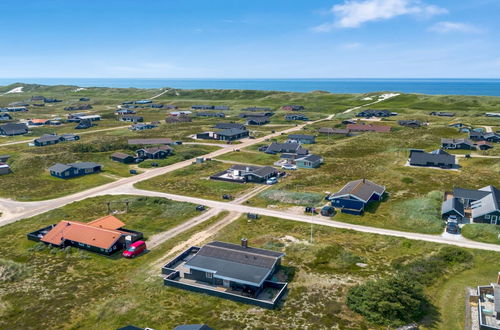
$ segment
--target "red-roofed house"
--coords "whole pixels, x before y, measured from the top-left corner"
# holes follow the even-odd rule
[[[122,228],[125,224],[117,218],[110,215],[87,223],[76,221],[63,220],[56,224],[49,226],[28,234],[28,239],[43,242],[50,245],[63,248],[69,246],[76,247],[106,255],[110,255],[126,247],[126,245],[134,242],[143,238],[143,233],[137,232]]]

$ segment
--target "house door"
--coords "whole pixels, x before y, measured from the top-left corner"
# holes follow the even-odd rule
[[[230,281],[228,280],[223,280],[223,286],[229,288],[230,286]]]
[[[491,218],[491,224],[497,224],[497,217],[496,215],[492,215]]]

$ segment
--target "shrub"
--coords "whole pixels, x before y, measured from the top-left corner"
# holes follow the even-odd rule
[[[421,320],[426,313],[428,302],[421,285],[410,277],[403,274],[397,274],[396,276],[376,281],[372,281],[352,287],[349,291],[347,297],[347,304],[350,309],[362,315],[369,321],[378,325],[398,326]]]
[[[5,259],[0,259],[0,282],[10,282],[17,281],[23,278],[29,274],[29,269],[27,265],[9,260]]]

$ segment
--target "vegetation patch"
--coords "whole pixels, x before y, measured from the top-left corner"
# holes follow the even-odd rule
[[[362,315],[368,320],[376,325],[393,326],[399,326],[414,322],[420,322],[424,316],[430,314],[433,308],[428,297],[424,293],[424,286],[428,286],[448,275],[454,276],[460,272],[472,267],[473,256],[468,250],[452,246],[441,247],[438,252],[427,257],[421,257],[408,263],[394,264],[397,273],[392,276],[354,286],[349,290],[346,301],[349,308]]]
[[[318,205],[324,199],[324,195],[318,193],[298,192],[283,190],[273,189],[269,189],[259,194],[259,197],[263,198],[269,201],[282,203],[286,204],[305,205]]]
[[[337,244],[333,244],[328,246],[321,248],[315,253],[313,261],[309,265],[319,271],[347,271],[354,268],[359,267],[355,265],[358,263],[362,263],[363,259],[357,255]]]
[[[30,273],[30,269],[26,264],[17,262],[11,260],[0,258],[0,282],[12,282],[21,280],[26,277]]]
[[[394,209],[393,214],[399,218],[401,222],[404,222],[408,230],[416,230],[418,227],[418,231],[426,233],[437,233],[441,232],[444,225],[444,223],[440,217],[440,210],[442,199],[442,192],[438,191],[431,191],[425,196],[407,200],[394,205]]]
[[[466,238],[473,240],[487,243],[500,244],[500,227],[494,225],[488,224],[483,224],[475,223],[473,224],[468,224],[463,227],[461,231],[462,235]]]

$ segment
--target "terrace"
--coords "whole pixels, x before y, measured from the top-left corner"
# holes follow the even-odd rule
[[[288,284],[284,282],[277,282],[268,280],[264,281],[262,290],[255,296],[242,289],[231,287],[227,287],[223,285],[213,285],[206,282],[199,281],[190,277],[190,270],[185,265],[199,252],[200,248],[193,246],[184,251],[162,267],[162,273],[164,277],[164,285],[206,294],[232,300],[238,302],[254,305],[264,308],[270,309],[274,309],[280,300],[286,292]]]

